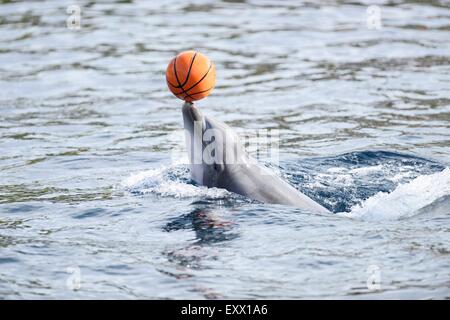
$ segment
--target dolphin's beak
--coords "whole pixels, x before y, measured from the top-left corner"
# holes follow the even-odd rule
[[[186,102],[183,106],[182,110],[185,133],[186,141],[186,146],[191,166],[191,175],[193,180],[202,185],[203,183],[203,160],[202,156],[203,152],[203,131],[206,126],[204,117],[200,110],[198,109],[191,103]]]
[[[182,110],[184,123],[184,127],[191,132],[193,132],[194,126],[199,124],[200,123],[203,125],[199,128],[204,128],[204,121],[205,123],[204,117],[202,113],[194,104],[186,102],[183,106]]]
[[[203,116],[201,112],[194,104],[187,102],[185,103],[184,103],[182,111],[185,120],[189,120],[191,122],[199,121],[203,121]]]

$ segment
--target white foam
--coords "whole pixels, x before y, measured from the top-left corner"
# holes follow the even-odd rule
[[[163,166],[159,168],[139,172],[128,177],[122,182],[122,186],[128,191],[133,193],[146,194],[150,193],[162,196],[181,198],[197,197],[220,198],[231,195],[226,189],[213,188],[209,188],[202,186],[196,186],[182,181],[184,175],[186,175],[186,168],[179,165],[172,165],[174,166],[167,167]],[[170,178],[169,175],[174,176],[174,178]]]
[[[399,170],[401,171],[392,177],[387,177],[387,179],[393,182],[397,183],[401,181],[401,180],[406,178],[411,177],[412,173],[412,171],[405,171]],[[403,167],[402,169],[404,170]]]
[[[371,166],[367,167],[357,168],[350,170],[349,169],[349,173],[353,173],[361,175],[365,175],[369,174],[373,172],[377,172],[383,170],[383,166],[381,165],[377,165],[375,166]]]
[[[339,214],[347,217],[368,220],[389,220],[407,217],[414,215],[422,208],[431,204],[436,200],[442,197],[450,194],[450,168],[447,168],[440,172],[429,175],[420,176],[409,182],[404,184],[400,184],[395,190],[389,193],[384,192],[380,192],[366,200],[362,203],[353,207],[350,212]]]

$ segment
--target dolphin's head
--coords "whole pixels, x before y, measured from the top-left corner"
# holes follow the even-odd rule
[[[218,187],[223,186],[226,181],[224,181],[225,172],[232,169],[233,165],[240,163],[245,159],[245,153],[236,134],[226,124],[211,118],[204,116],[200,110],[191,103],[185,103],[182,108],[187,149],[191,166],[191,173],[193,180],[202,185],[210,187]]]

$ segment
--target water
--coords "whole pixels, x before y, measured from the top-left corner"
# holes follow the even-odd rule
[[[450,298],[450,62],[450,5],[448,1],[195,1],[78,1],[82,17],[80,30],[66,29],[67,9],[74,1],[2,1],[0,8],[0,298]],[[164,73],[166,65],[175,53],[194,48],[208,55],[217,65],[217,86],[212,95],[197,105],[206,113],[228,123],[237,130],[278,129],[280,133],[280,164],[260,159],[314,199],[334,212],[329,215],[320,215],[289,207],[256,203],[223,190],[202,188],[191,183],[188,167],[181,160],[181,104],[166,88]],[[380,5],[382,29],[367,28],[367,9],[370,4]]]

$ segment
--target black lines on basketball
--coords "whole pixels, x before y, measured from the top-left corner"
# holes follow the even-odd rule
[[[182,93],[186,94],[185,95],[184,100],[187,96],[188,97],[192,99],[193,99],[186,91],[181,84],[177,73],[176,64],[177,59],[175,56],[174,63],[174,73],[178,84],[179,86],[177,87],[182,89]],[[192,67],[192,63],[191,61],[191,66],[189,67]],[[190,68],[189,71],[190,73]]]

